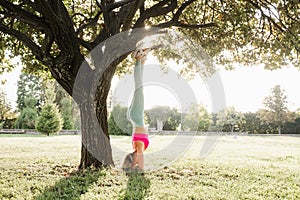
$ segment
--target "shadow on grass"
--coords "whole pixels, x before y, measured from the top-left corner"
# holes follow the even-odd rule
[[[55,185],[51,187],[46,189],[42,194],[35,198],[37,200],[55,199],[64,200],[75,200],[80,199],[80,196],[88,191],[89,187],[95,182],[97,181],[100,176],[105,176],[105,173],[98,170],[88,170],[84,171],[77,171],[73,173],[68,177],[60,179],[59,181],[55,183]]]
[[[144,177],[145,176],[139,173],[130,173],[129,176],[127,184],[127,187],[124,196],[119,199],[124,200],[140,200],[144,199],[147,195],[149,191],[150,185],[150,180]]]

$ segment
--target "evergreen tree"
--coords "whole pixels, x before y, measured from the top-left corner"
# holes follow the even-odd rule
[[[50,103],[46,103],[42,108],[41,113],[37,120],[36,127],[37,130],[42,133],[47,135],[48,136],[52,133],[56,133],[60,131],[62,127],[62,120],[57,107],[56,105]]]
[[[54,88],[54,83],[50,81],[47,85],[46,92],[46,103],[42,108],[41,113],[37,120],[36,125],[36,129],[40,132],[49,136],[52,133],[56,133],[60,131],[62,127],[63,121],[59,112],[59,110],[57,106],[54,102],[55,97]]]
[[[108,121],[108,129],[110,134],[115,135],[131,135],[132,130],[132,126],[130,122],[128,121],[127,116],[127,107],[123,107],[119,105],[115,105],[117,106],[114,106],[112,111],[110,114]]]
[[[19,80],[17,83],[18,88],[17,91],[17,106],[20,112],[24,107],[25,109],[25,99],[29,97],[34,97],[36,100],[36,105],[38,109],[39,109],[44,102],[45,101],[43,85],[43,79],[38,76],[26,73],[22,73],[19,78]]]
[[[25,106],[26,107],[22,109],[21,113],[16,122],[16,126],[17,128],[28,129],[35,129],[35,123],[37,116],[37,111],[36,104],[37,100],[33,97],[28,97],[24,99]]]
[[[124,132],[122,130],[117,124],[114,118],[113,114],[110,114],[110,116],[108,120],[108,130],[111,135],[124,135]]]
[[[63,119],[63,125],[62,129],[67,130],[73,130],[74,128],[74,123],[72,113],[72,101],[70,97],[64,97],[60,102],[61,106],[60,111],[61,111],[61,115]]]
[[[58,105],[59,110],[62,110],[62,107],[65,105],[62,105],[62,101],[66,101],[62,99],[70,97],[70,96],[55,80],[54,84],[54,88],[55,94],[54,102],[57,106]]]
[[[81,128],[81,117],[79,107],[73,99],[72,104],[72,109],[73,115],[74,127],[76,130],[80,130]]]

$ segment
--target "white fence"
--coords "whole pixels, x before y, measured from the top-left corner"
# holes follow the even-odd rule
[[[37,130],[33,129],[2,129],[1,131],[0,129],[0,134],[40,134]],[[56,134],[61,135],[76,135],[81,134],[81,131],[79,130],[62,130]]]
[[[199,132],[179,131],[152,131],[154,130],[148,132],[151,135],[247,135],[247,133],[245,132],[232,132],[234,133],[228,132]],[[37,130],[33,129],[2,129],[1,131],[0,129],[0,134],[40,134]],[[81,134],[81,130],[62,130],[56,134],[60,135],[77,135]]]
[[[209,135],[221,135],[219,136],[232,135],[232,136],[239,135],[258,136],[295,136],[300,137],[300,134],[280,134],[282,135],[276,134],[249,134],[246,132],[199,132],[179,131],[157,131],[151,130],[150,132],[149,130],[149,135],[204,135],[202,136]],[[1,131],[0,129],[0,134],[40,134],[37,130],[33,129],[2,129]],[[60,135],[79,135],[81,134],[81,130],[62,130],[56,134]]]

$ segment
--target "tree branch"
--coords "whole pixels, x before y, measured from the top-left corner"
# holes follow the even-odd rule
[[[21,1],[25,3],[34,9],[35,10],[39,12],[41,12],[41,10],[39,6],[35,3],[30,0],[23,0]]]
[[[174,21],[178,21],[181,14],[182,14],[186,7],[187,7],[194,2],[198,0],[188,0],[184,2],[179,8],[176,12],[173,18]]]
[[[89,51],[91,51],[93,49],[94,45],[93,44],[86,41],[80,38],[76,39],[78,40],[79,44],[85,48]]]
[[[131,29],[132,22],[135,15],[137,11],[141,6],[144,2],[144,0],[140,0],[138,1],[134,1],[127,5],[122,7],[118,13],[118,18],[123,26],[122,29],[122,31],[127,31],[130,27]]]
[[[137,28],[142,27],[143,23],[144,25],[145,20],[151,18],[149,17],[154,17],[164,15],[176,9],[177,5],[177,0],[165,0],[167,1],[162,1],[156,4],[150,8],[143,11],[140,17],[137,21],[134,26],[134,28]],[[166,6],[167,5],[169,6]]]
[[[216,23],[212,23],[194,24],[190,24],[184,23],[181,21],[179,19],[185,9],[191,4],[197,0],[187,0],[189,1],[185,1],[178,9],[171,20],[167,22],[161,23],[154,27],[165,28],[173,26],[190,29],[208,28],[217,26],[217,24]],[[175,6],[174,10],[175,9],[177,5],[177,1],[175,0],[173,0],[170,5],[170,7]],[[146,9],[145,13],[147,11]],[[172,10],[168,11],[169,12]],[[153,16],[155,16],[154,14]]]
[[[33,27],[37,28],[37,30],[45,29],[46,28],[45,24],[41,18],[21,8],[21,7],[7,1],[0,1],[0,5],[5,8],[12,13],[7,13],[10,17],[14,17],[14,18],[18,19],[23,22],[33,26]]]
[[[42,61],[43,58],[41,48],[37,45],[28,37],[24,34],[17,30],[11,29],[7,27],[1,23],[0,24],[0,31],[9,35],[11,35],[15,37],[19,40],[23,42],[32,52],[36,57],[38,59]]]
[[[176,22],[173,26],[184,28],[191,29],[197,29],[204,28],[217,27],[217,24],[216,23],[212,23],[198,24],[187,24],[179,22],[177,24]]]
[[[265,14],[262,9],[258,4],[259,3],[256,3],[250,0],[247,0],[247,2],[248,2],[254,6],[255,8],[259,10],[264,18],[268,19],[271,24],[272,24],[278,29],[282,32],[285,32],[286,27],[283,25],[283,27],[279,26],[272,18],[272,17]]]
[[[121,7],[125,5],[136,1],[137,0],[121,0],[123,1],[118,1],[114,3],[108,5],[106,9],[107,11],[108,12],[109,12],[117,8]]]
[[[76,30],[76,31],[77,36],[80,32],[86,28],[96,25],[97,22],[102,12],[100,10],[96,15],[96,16],[85,21],[87,21],[87,22],[83,24]]]

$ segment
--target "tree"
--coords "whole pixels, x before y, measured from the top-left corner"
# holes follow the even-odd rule
[[[61,106],[60,111],[63,121],[63,124],[62,129],[67,130],[73,130],[74,128],[74,124],[72,112],[72,102],[70,97],[64,97],[60,102]]]
[[[238,124],[242,121],[244,120],[244,115],[241,113],[236,111],[234,107],[228,107],[218,113],[218,116],[217,125],[222,126],[223,126],[223,130],[225,129],[226,131],[226,126],[228,126],[231,133],[232,132],[238,128]]]
[[[272,123],[276,125],[277,126],[278,134],[282,134],[281,133],[282,126],[285,122],[293,120],[293,118],[292,113],[288,110],[287,105],[287,97],[284,90],[280,88],[280,85],[276,85],[275,87],[271,89],[271,94],[265,98],[263,104],[264,102],[265,109],[262,109],[261,113],[260,114],[261,119],[267,122],[268,123]]]
[[[300,132],[300,117],[298,117],[300,116],[296,117],[295,121],[290,122],[286,122],[283,126],[282,132],[284,132],[290,134],[299,134]]]
[[[259,117],[257,113],[256,113],[246,112],[248,113],[244,113],[244,116],[245,120],[241,127],[239,127],[240,130],[244,132],[248,132],[254,134],[263,133],[260,131],[262,131],[260,126],[261,122]]]
[[[63,123],[63,118],[62,120],[61,115],[59,112],[58,106],[54,103],[55,97],[54,88],[55,83],[52,81],[47,84],[46,93],[46,101],[45,105],[43,105],[40,116],[37,118],[36,125],[36,129],[40,132],[47,135],[48,136],[52,133],[56,133],[60,131],[62,127]]]
[[[52,133],[56,133],[60,131],[62,127],[62,120],[57,107],[53,104],[46,103],[42,108],[40,116],[37,118],[36,125],[36,129],[40,132],[47,135],[48,136]]]
[[[249,0],[238,2],[226,0],[222,1],[170,0],[160,1],[130,0],[72,1],[68,0],[64,1],[56,0],[51,1],[39,0],[33,1],[1,0],[0,4],[1,20],[0,26],[1,38],[0,58],[4,58],[6,49],[11,52],[11,56],[20,55],[21,59],[27,70],[33,72],[38,70],[48,72],[73,97],[79,106],[81,112],[82,144],[80,167],[84,168],[93,165],[97,167],[113,165],[112,153],[108,134],[106,101],[112,78],[115,73],[128,71],[125,65],[119,65],[127,56],[130,52],[123,53],[115,60],[109,60],[107,55],[111,55],[113,50],[125,45],[126,41],[117,42],[116,46],[106,46],[100,51],[91,52],[101,43],[121,32],[131,34],[129,30],[147,26],[163,28],[174,27],[174,30],[179,31],[186,35],[196,43],[205,48],[209,55],[215,58],[216,62],[224,64],[234,62],[249,64],[264,63],[267,68],[278,68],[290,62],[299,67],[299,17],[298,13],[299,5],[296,1],[280,1],[272,3],[261,0]],[[98,80],[98,74],[93,71],[92,62],[85,62],[84,56],[90,53],[90,61],[96,61],[96,67],[103,69],[103,64],[108,64]],[[164,49],[156,54],[161,60],[173,58],[180,59],[180,54],[168,53],[168,49]],[[191,63],[185,72],[198,72]],[[81,86],[74,88],[76,77],[83,81]],[[150,34],[153,29],[145,29],[145,35]],[[138,42],[141,38],[135,37],[132,43]],[[95,91],[95,98],[89,95]],[[86,149],[87,144],[93,149]],[[90,114],[96,112],[95,116]]]
[[[127,107],[122,107],[122,106],[118,104],[113,107],[112,111],[109,116],[108,125],[108,130],[110,134],[115,135],[131,135],[132,131],[132,126],[130,122],[128,121],[127,116]]]
[[[24,99],[25,103],[25,108],[23,108],[16,122],[16,126],[17,128],[28,129],[35,129],[35,124],[37,116],[37,107],[36,109],[37,100],[33,97],[28,97]]]
[[[177,110],[176,108],[172,108],[170,111],[169,115],[166,121],[163,125],[163,130],[168,130],[173,131],[177,130],[181,121],[181,115]]]
[[[244,120],[243,120],[239,123],[238,124],[238,129],[243,132],[247,132],[251,134],[269,134],[274,132],[274,128],[273,124],[265,123],[265,122],[261,120],[260,116],[261,110],[258,111],[254,113],[248,112],[243,114],[244,116]]]
[[[54,84],[54,88],[53,88],[55,92],[55,96],[54,103],[59,106],[57,107],[61,110],[64,105],[62,104],[62,100],[64,101],[67,101],[62,99],[71,99],[70,95],[56,82],[58,81],[56,81],[52,84]]]
[[[14,113],[12,111],[11,106],[8,101],[7,101],[5,92],[0,88],[0,128],[3,128],[6,121],[10,119],[14,118]]]
[[[200,105],[194,105],[190,108],[189,112],[185,114],[184,119],[183,127],[181,127],[185,130],[200,131],[208,131],[211,124],[212,123],[210,114],[208,112],[204,106]]]
[[[181,117],[176,108],[171,108],[168,106],[154,106],[154,107],[150,109],[145,111],[146,119],[148,120],[149,126],[149,127],[156,128],[157,131],[158,129],[159,123],[162,123],[162,130],[176,130],[180,123]]]
[[[17,91],[17,106],[20,112],[21,111],[25,108],[25,99],[29,97],[34,97],[37,101],[37,108],[40,108],[44,102],[44,96],[43,91],[42,80],[39,76],[27,73],[21,73],[21,74],[17,83],[18,88]]]
[[[295,121],[293,122],[286,122],[289,124],[293,123],[292,124],[293,128],[293,132],[286,131],[289,133],[300,134],[300,108],[296,110],[295,115]]]

